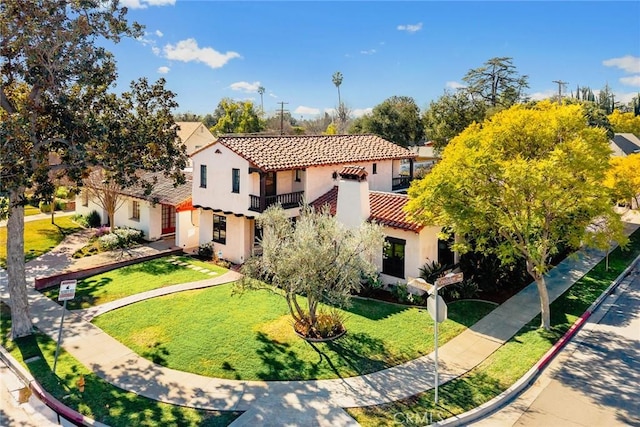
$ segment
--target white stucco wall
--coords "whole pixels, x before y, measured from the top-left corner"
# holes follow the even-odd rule
[[[419,269],[426,263],[432,261],[437,261],[438,249],[438,240],[437,235],[440,231],[440,227],[425,227],[418,233],[386,227],[384,227],[384,233],[386,237],[392,237],[406,241],[405,252],[405,278],[400,278],[384,274],[381,274],[381,280],[386,284],[406,283],[409,278],[420,277]],[[382,271],[382,257],[378,260],[379,271]]]
[[[175,245],[184,249],[199,247],[199,240],[198,230],[200,211],[198,210],[189,210],[176,213],[176,224]]]
[[[193,204],[218,209],[225,211],[250,215],[256,214],[248,210],[249,206],[249,196],[252,190],[251,185],[252,174],[248,173],[249,165],[247,161],[219,143],[215,143],[207,149],[193,155],[193,176],[192,199]],[[240,170],[240,193],[232,193],[232,172],[234,168]],[[200,168],[202,164],[207,165],[207,187],[201,189]],[[217,149],[221,153],[216,153]]]
[[[101,224],[106,224],[108,221],[108,215],[106,211],[97,203],[90,199],[87,206],[83,206],[83,198],[82,194],[78,194],[75,199],[76,205],[75,213],[86,216],[95,210],[100,216],[101,220]]]

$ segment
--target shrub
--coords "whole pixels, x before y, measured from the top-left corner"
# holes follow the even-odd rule
[[[57,211],[61,211],[65,210],[66,206],[66,202],[58,200],[56,200],[54,204],[55,210]]]
[[[95,239],[96,238],[99,238],[105,235],[110,233],[110,227],[106,226],[100,226],[96,231],[94,234]]]
[[[98,238],[99,246],[103,250],[125,249],[133,246],[139,243],[143,240],[143,231],[131,228],[117,228],[111,233],[102,235]]]
[[[439,290],[439,294],[448,302],[461,299],[467,299],[474,298],[478,296],[479,288],[478,284],[471,280],[465,280],[457,284],[448,286],[447,286]]]
[[[69,191],[66,186],[61,186],[57,188],[55,195],[56,198],[64,199],[68,199],[69,197]]]
[[[92,228],[96,228],[100,226],[101,224],[101,220],[100,216],[96,210],[92,210],[86,217],[87,223],[88,226]]]
[[[402,303],[413,302],[413,295],[409,293],[407,285],[402,283],[397,283],[391,287],[391,294],[396,298],[398,302]]]
[[[88,222],[86,217],[80,214],[75,214],[71,216],[71,218],[72,220],[77,223],[84,227],[89,227]]]
[[[203,259],[206,260],[213,260],[215,254],[214,250],[214,246],[212,242],[208,242],[210,243],[201,244],[198,248],[198,256]]]
[[[39,208],[42,213],[50,213],[52,209],[52,207],[50,203],[42,202],[39,203]]]

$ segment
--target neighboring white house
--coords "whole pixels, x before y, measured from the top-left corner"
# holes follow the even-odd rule
[[[146,239],[153,240],[175,236],[175,246],[186,248],[198,246],[197,232],[198,212],[191,206],[191,173],[186,172],[187,181],[184,185],[174,186],[172,179],[165,177],[160,173],[148,173],[143,175],[143,179],[150,179],[155,176],[158,180],[150,195],[145,195],[144,189],[140,187],[125,188],[120,191],[122,199],[114,216],[115,227],[129,227],[142,230]],[[109,220],[107,213],[96,200],[91,200],[88,193],[85,189],[76,198],[76,212],[85,216],[94,210],[100,215],[102,224],[107,224]]]
[[[368,175],[363,168],[346,166],[339,173],[340,179],[338,184],[310,204],[318,210],[327,204],[332,215],[348,227],[357,227],[364,221],[376,222],[382,226],[386,241],[384,255],[377,260],[382,282],[386,284],[404,283],[411,278],[420,276],[419,270],[426,262],[437,261],[443,264],[454,264],[454,255],[447,242],[438,239],[439,227],[425,227],[408,219],[403,209],[408,200],[408,195],[369,190]]]
[[[199,122],[176,122],[179,128],[177,134],[182,143],[186,145],[186,152],[189,156],[195,151],[213,142],[216,139],[203,123]]]
[[[636,137],[633,133],[616,133],[610,141],[610,147],[612,150],[614,156],[627,156],[636,153],[640,153],[640,138]]]
[[[320,203],[334,191],[337,198],[337,187],[343,173],[347,177],[349,169],[366,176],[365,183],[373,198],[370,206],[361,199],[350,196],[342,203],[358,213],[355,219],[339,218],[343,221],[367,221],[366,209],[370,209],[372,218],[390,220],[385,226],[388,239],[399,255],[401,250],[408,255],[401,267],[398,258],[394,270],[390,260],[380,270],[394,273],[383,276],[386,281],[395,283],[418,275],[418,268],[429,260],[438,260],[437,228],[425,228],[406,222],[402,209],[408,196],[393,193],[408,188],[413,172],[412,163],[417,154],[374,135],[332,135],[306,136],[222,136],[211,144],[193,153],[192,158],[194,168],[192,200],[193,206],[200,211],[199,244],[214,242],[214,251],[222,254],[222,258],[235,263],[242,263],[251,255],[262,230],[256,228],[255,218],[270,205],[280,203],[290,217],[298,217],[301,201]],[[409,175],[400,174],[403,161],[409,161]],[[399,218],[396,226],[391,218]]]

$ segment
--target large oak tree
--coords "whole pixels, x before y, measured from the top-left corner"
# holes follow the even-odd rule
[[[583,108],[579,105],[560,106],[545,101],[529,107],[518,105],[497,114],[480,124],[473,124],[450,142],[443,152],[442,161],[422,180],[413,182],[409,190],[408,212],[421,223],[448,227],[461,239],[456,246],[460,251],[471,250],[496,254],[504,263],[518,258],[525,259],[528,272],[536,282],[539,293],[543,328],[550,329],[549,299],[544,274],[549,268],[550,257],[561,247],[577,248],[584,244],[605,247],[611,240],[624,241],[620,218],[613,210],[608,191],[602,184],[609,165],[609,148],[605,130],[589,126]]]
[[[119,8],[117,1],[75,0],[3,0],[0,4],[1,63],[0,92],[0,123],[1,193],[8,198],[7,212],[8,218],[7,268],[12,317],[12,337],[26,336],[33,332],[27,301],[24,252],[24,208],[27,190],[33,191],[36,198],[49,199],[54,189],[53,180],[63,176],[80,186],[90,167],[101,166],[110,173],[110,178],[120,186],[144,185],[149,191],[154,182],[139,182],[137,170],[162,171],[180,183],[185,179],[182,170],[187,160],[184,147],[176,143],[176,128],[171,112],[176,106],[173,93],[166,90],[162,80],[152,84],[143,79],[131,83],[131,89],[119,96],[108,91],[116,79],[116,66],[113,56],[99,45],[100,40],[119,41],[121,37],[141,35],[142,28],[137,23],[129,24],[126,19],[126,8]]]

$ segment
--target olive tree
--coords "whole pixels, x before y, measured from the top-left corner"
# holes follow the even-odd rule
[[[258,224],[263,228],[262,255],[249,258],[243,267],[244,278],[238,284],[239,290],[271,288],[286,299],[297,332],[310,338],[324,338],[337,335],[344,330],[340,320],[320,311],[320,304],[325,303],[335,307],[348,304],[351,294],[361,288],[362,278],[376,273],[375,259],[382,253],[384,238],[380,225],[364,222],[359,229],[348,229],[325,209],[317,211],[308,206],[303,206],[299,218],[293,223],[280,206],[272,206],[257,218]]]

